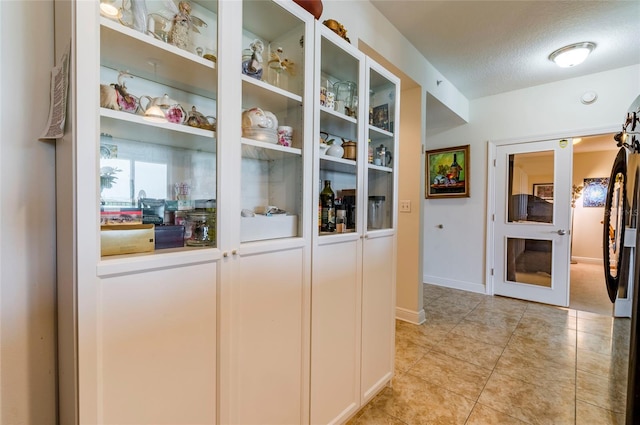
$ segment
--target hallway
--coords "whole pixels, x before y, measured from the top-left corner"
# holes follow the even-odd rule
[[[501,297],[495,297],[431,285],[424,285],[424,305],[427,317],[426,323],[419,326],[400,321],[396,321],[396,371],[392,387],[387,387],[350,421],[349,425],[364,424],[458,424],[462,425],[517,424],[623,424],[626,399],[626,384],[630,321],[576,310],[559,308]]]

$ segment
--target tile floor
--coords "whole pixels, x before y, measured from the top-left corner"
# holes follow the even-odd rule
[[[579,425],[624,424],[630,321],[591,313],[428,285],[424,285],[424,300],[427,322],[420,326],[398,321],[396,325],[396,369],[392,385],[386,388],[350,421],[349,425],[372,424],[443,424],[487,425],[536,424],[575,424]]]

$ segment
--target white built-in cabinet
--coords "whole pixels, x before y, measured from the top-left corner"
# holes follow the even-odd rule
[[[369,108],[387,105],[388,119],[376,122],[381,126],[397,124],[399,80],[322,25],[292,1],[191,1],[191,15],[198,18],[190,29],[187,45],[179,47],[168,42],[167,3],[161,0],[145,0],[150,34],[131,27],[132,15],[126,12],[119,21],[100,15],[100,2],[56,0],[56,56],[69,47],[71,55],[66,131],[56,145],[59,322],[58,326],[60,423],[212,424],[301,423],[338,423],[348,418],[390,381],[393,372],[395,276],[397,132],[369,125]],[[183,245],[144,252],[102,256],[103,234],[100,226],[104,210],[140,207],[142,200],[165,200],[164,225],[188,217],[184,206],[206,210],[211,242],[205,246]],[[141,109],[129,112],[101,106],[100,86],[119,82],[146,106],[146,99],[168,96],[185,109],[215,118],[216,129],[148,121]],[[354,189],[353,228],[341,235],[319,233],[317,209],[320,179],[333,179],[337,189]],[[359,111],[352,117],[318,105],[319,86],[326,77],[334,82],[348,79],[358,83]],[[294,129],[289,147],[243,132],[242,112],[253,108],[273,113],[281,125]],[[318,152],[320,130],[357,142],[357,160],[324,157]],[[243,74],[241,65],[257,39],[262,44],[263,76]],[[384,196],[381,225],[375,229],[368,227],[367,197]],[[367,163],[368,138],[375,147],[383,144],[393,157],[388,164],[376,165]],[[278,75],[269,69],[271,54],[280,48],[289,68]],[[274,206],[283,214],[250,214]],[[122,70],[131,76],[118,78]]]
[[[390,381],[393,374],[394,350],[394,324],[397,209],[397,174],[398,136],[393,127],[399,116],[399,80],[372,60],[320,23],[316,23],[316,104],[315,119],[317,155],[314,164],[314,199],[318,200],[325,181],[329,180],[335,194],[347,211],[347,223],[343,232],[326,232],[317,227],[313,239],[311,373],[311,424],[342,423],[355,413]],[[341,104],[326,107],[325,92],[338,92],[339,82],[355,83],[358,100],[354,105],[356,111],[343,110]],[[320,136],[336,143],[357,142],[357,155],[355,159],[344,159],[329,154],[319,146]],[[390,153],[376,161],[376,149],[382,147]]]

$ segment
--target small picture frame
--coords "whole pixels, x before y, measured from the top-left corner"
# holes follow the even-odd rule
[[[373,126],[384,130],[389,131],[389,113],[388,108],[389,110],[388,104],[383,104],[373,108]]]
[[[544,200],[554,200],[554,187],[553,183],[543,183],[541,184],[533,184],[533,195],[540,198]]]
[[[470,196],[470,145],[459,146],[426,151],[425,160],[425,198],[458,198]]]

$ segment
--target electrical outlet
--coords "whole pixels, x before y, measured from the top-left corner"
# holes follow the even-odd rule
[[[402,212],[411,212],[411,201],[409,200],[400,200],[399,203],[399,211]]]

